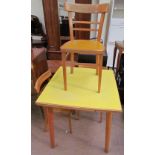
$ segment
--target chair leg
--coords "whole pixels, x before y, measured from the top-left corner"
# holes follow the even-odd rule
[[[103,61],[103,57],[102,53],[99,57],[99,70],[98,83],[98,92],[99,94],[101,90],[101,86],[102,72],[102,67]]]
[[[77,120],[79,120],[80,114],[79,110],[78,112],[77,110]]]
[[[98,75],[99,71],[99,55],[96,55],[96,75]]]
[[[116,62],[115,58],[116,59],[117,48],[115,43],[115,45],[113,57],[113,66],[112,67],[114,71],[115,65],[115,60]]]
[[[68,120],[69,126],[69,132],[72,133],[72,129],[71,116],[71,112],[69,112],[69,116]]]
[[[71,75],[73,73],[74,61],[74,53],[71,53]]]
[[[67,90],[67,82],[66,69],[66,53],[64,52],[62,52],[62,62],[63,72],[64,86],[64,90]]]
[[[103,122],[102,121],[102,112],[99,112],[99,123]]]
[[[41,112],[43,119],[44,117],[44,111],[42,107],[40,107]]]
[[[48,131],[49,126],[48,123],[48,108],[47,107],[43,107],[44,116],[45,124],[45,129],[43,130]]]

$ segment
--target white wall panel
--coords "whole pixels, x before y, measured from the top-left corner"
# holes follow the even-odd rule
[[[45,23],[44,18],[43,7],[42,0],[31,0],[31,13],[32,15],[36,15],[39,19],[42,24],[44,32],[45,32]]]

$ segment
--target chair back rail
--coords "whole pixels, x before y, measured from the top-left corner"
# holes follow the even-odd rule
[[[73,3],[75,4],[65,2],[64,6],[65,10],[69,12],[84,13],[103,13],[108,12],[108,4],[85,4]]]

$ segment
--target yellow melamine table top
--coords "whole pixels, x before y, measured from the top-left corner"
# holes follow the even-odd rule
[[[101,93],[97,93],[98,83],[98,76],[96,75],[96,71],[95,69],[75,67],[74,69],[74,73],[72,74],[70,73],[70,69],[71,68],[67,67],[67,91],[64,90],[63,75],[62,67],[60,67],[41,93],[36,102],[36,104],[41,106],[56,107],[58,108],[63,107],[67,109],[73,109],[89,111],[112,111],[121,112],[122,110],[118,92],[116,83],[113,71],[111,70],[102,70],[102,80]]]

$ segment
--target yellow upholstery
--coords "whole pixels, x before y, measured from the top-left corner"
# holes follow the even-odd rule
[[[69,41],[62,45],[61,48],[62,51],[66,51],[73,52],[78,51],[78,53],[84,53],[88,51],[90,54],[91,50],[93,53],[91,54],[94,54],[94,52],[100,53],[102,54],[104,50],[105,52],[105,46],[104,48],[103,44],[96,40],[72,40],[70,41]]]
[[[95,111],[95,110],[108,111],[118,111],[118,112],[122,111],[121,105],[118,92],[116,83],[113,71],[111,70],[102,70],[103,74],[102,80],[101,93],[97,93],[96,87],[97,87],[98,78],[96,75],[96,71],[95,69],[85,68],[79,68],[75,67],[75,69],[74,74],[70,74],[70,69],[71,68],[67,67],[68,89],[67,91],[64,91],[63,84],[63,75],[62,68],[61,66],[47,85],[39,97],[36,102],[39,105],[55,107],[62,107],[72,109],[90,110]]]

